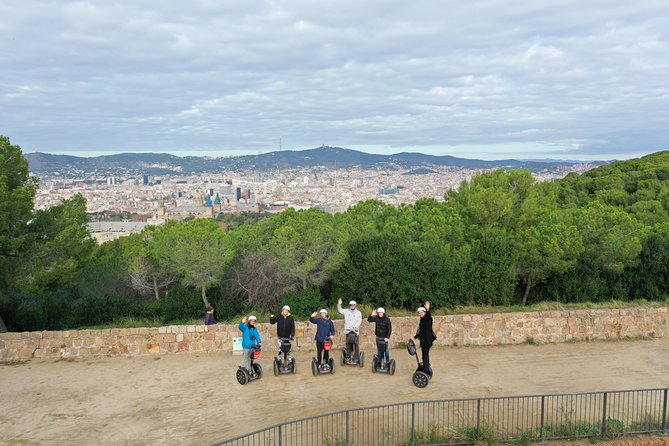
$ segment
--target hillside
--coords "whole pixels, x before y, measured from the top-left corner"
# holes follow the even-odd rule
[[[449,156],[436,156],[419,153],[409,153],[405,152],[391,155],[372,154],[344,148],[323,146],[318,148],[298,151],[294,150],[276,151],[262,154],[215,158],[190,156],[180,157],[163,153],[126,153],[93,157],[81,157],[40,153],[29,153],[25,155],[29,162],[31,172],[39,174],[87,173],[96,172],[114,173],[125,172],[152,174],[175,173],[185,174],[245,169],[266,170],[329,166],[341,168],[359,167],[364,168],[414,168],[436,166],[448,166],[473,169],[503,168],[507,169],[524,168],[532,171],[553,170],[559,166],[576,164],[572,161],[553,161],[549,162],[523,161],[510,159],[493,161],[460,158]]]

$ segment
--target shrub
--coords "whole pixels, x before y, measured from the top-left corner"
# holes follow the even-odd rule
[[[291,312],[295,317],[302,318],[308,318],[313,311],[317,311],[321,308],[326,307],[325,299],[321,295],[320,290],[316,288],[309,288],[309,289],[297,292],[290,295],[284,300],[285,304],[290,306]]]
[[[163,297],[159,300],[155,300],[145,306],[143,312],[144,317],[161,319],[165,323],[170,323],[175,324],[201,317],[203,318],[204,310],[203,304],[198,292],[190,289],[179,286],[173,286],[167,296]]]
[[[137,311],[136,306],[126,298],[120,296],[94,295],[80,299],[74,304],[72,313],[69,322],[70,326],[78,327],[104,324],[123,317],[129,317],[135,315]]]

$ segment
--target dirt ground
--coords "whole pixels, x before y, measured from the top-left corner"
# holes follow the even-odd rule
[[[435,376],[426,389],[416,389],[409,379],[415,368],[415,360],[403,349],[392,350],[398,366],[395,376],[372,374],[368,363],[364,368],[337,366],[334,375],[312,376],[309,364],[311,352],[297,353],[298,370],[296,375],[273,376],[269,349],[259,360],[265,371],[264,378],[241,387],[234,374],[241,358],[230,354],[180,354],[155,357],[120,357],[69,361],[36,360],[21,364],[0,365],[0,444],[23,445],[117,444],[121,445],[170,444],[199,445],[208,444],[283,421],[316,415],[342,409],[425,399],[447,399],[482,396],[497,396],[669,387],[669,339],[650,340],[485,347],[460,347],[434,348],[431,355]]]

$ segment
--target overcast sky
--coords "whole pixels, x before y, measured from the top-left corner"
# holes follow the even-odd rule
[[[230,155],[315,147],[323,144],[380,153],[411,151],[487,159],[509,158],[626,159],[669,148],[669,1],[518,0],[472,1],[281,0],[273,1],[175,0],[116,0],[72,2],[63,0],[1,0],[0,5],[0,131],[25,150],[80,155],[147,151],[186,154]]]

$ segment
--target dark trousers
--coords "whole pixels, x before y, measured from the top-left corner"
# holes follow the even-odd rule
[[[324,341],[316,341],[317,351],[317,355],[318,365],[322,364],[322,358],[326,364],[329,360],[329,351],[324,349]]]
[[[421,348],[422,360],[423,366],[430,366],[429,351],[431,347],[431,345],[422,345],[422,342],[420,348]]]
[[[347,351],[349,356],[357,356],[359,351],[359,346],[358,341],[359,337],[356,335],[350,333],[346,335],[346,339],[347,343],[346,345]],[[350,342],[350,341],[354,341],[355,342]]]
[[[377,338],[376,344],[377,348],[377,357],[380,364],[384,359],[387,364],[390,360],[388,349],[388,344],[381,339],[382,338]]]

